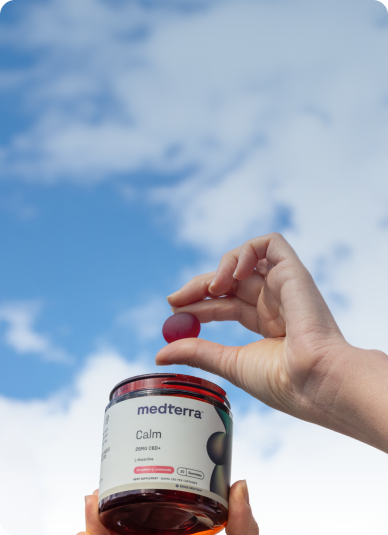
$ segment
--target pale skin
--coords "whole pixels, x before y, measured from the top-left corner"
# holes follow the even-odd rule
[[[311,276],[287,241],[280,234],[275,233],[250,240],[222,257],[217,271],[197,276],[179,290],[167,298],[175,313],[186,312],[194,313],[202,324],[212,321],[238,321],[245,327],[265,337],[245,346],[229,347],[199,339],[184,339],[168,345],[156,354],[157,365],[184,364],[211,372],[226,379],[268,405],[293,416],[328,428],[366,443],[388,453],[388,398],[386,391],[388,380],[388,356],[381,351],[356,348],[346,341]],[[231,490],[231,502],[227,535],[258,535],[258,528],[247,502],[243,499],[247,492],[246,482],[234,483]],[[114,535],[100,526],[87,524],[87,532],[79,535]],[[96,515],[97,499],[88,497],[85,516]]]
[[[223,377],[273,408],[355,438],[382,450],[388,453],[388,397],[385,392],[388,381],[388,356],[381,351],[360,349],[350,345],[343,336],[323,298],[309,273],[287,241],[279,234],[275,233],[253,239],[224,255],[216,272],[197,276],[167,299],[176,313],[190,312],[196,315],[201,322],[234,320],[265,338],[245,346],[229,347],[198,339],[181,340],[164,347],[156,356],[157,365],[185,364],[203,369]]]

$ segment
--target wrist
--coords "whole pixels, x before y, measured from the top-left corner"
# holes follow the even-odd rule
[[[301,400],[302,410],[304,419],[346,435],[361,441],[388,453],[388,397],[387,393],[388,377],[388,356],[383,352],[376,350],[366,350],[354,347],[345,342],[336,348],[329,354],[328,358],[323,360],[307,382]]]

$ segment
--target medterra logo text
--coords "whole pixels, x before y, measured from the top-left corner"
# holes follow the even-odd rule
[[[202,419],[202,411],[188,408],[184,408],[170,404],[165,403],[165,404],[158,406],[152,406],[148,407],[146,406],[138,408],[138,415],[154,414],[158,413],[159,414],[163,414],[180,415],[197,418],[198,419]]]

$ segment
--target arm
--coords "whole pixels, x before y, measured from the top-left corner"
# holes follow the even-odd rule
[[[198,276],[168,298],[175,313],[192,312],[202,322],[234,320],[265,338],[246,346],[228,347],[197,339],[180,340],[165,347],[157,354],[156,361],[158,365],[185,364],[201,368],[221,376],[268,405],[296,417],[342,433],[388,452],[388,356],[379,351],[355,348],[346,342],[323,298],[309,273],[285,239],[280,234],[271,234],[248,241],[242,246],[224,255],[216,272]]]

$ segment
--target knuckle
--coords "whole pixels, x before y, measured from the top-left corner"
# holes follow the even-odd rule
[[[231,261],[232,257],[232,252],[230,251],[226,253],[221,257],[221,262],[224,263],[229,263]]]
[[[281,233],[277,232],[273,232],[269,234],[270,238],[274,240],[278,240],[285,241],[285,239],[283,235]]]
[[[252,240],[245,241],[241,248],[241,251],[248,252],[254,250],[254,246],[256,238]]]
[[[243,253],[249,258],[254,257],[258,257],[256,250],[256,244],[258,240],[257,239],[253,239],[253,240],[246,241],[241,248],[241,253]]]
[[[239,349],[229,347],[223,347],[222,362],[223,363],[225,376],[229,379],[230,378],[237,378],[237,364],[239,357]]]

